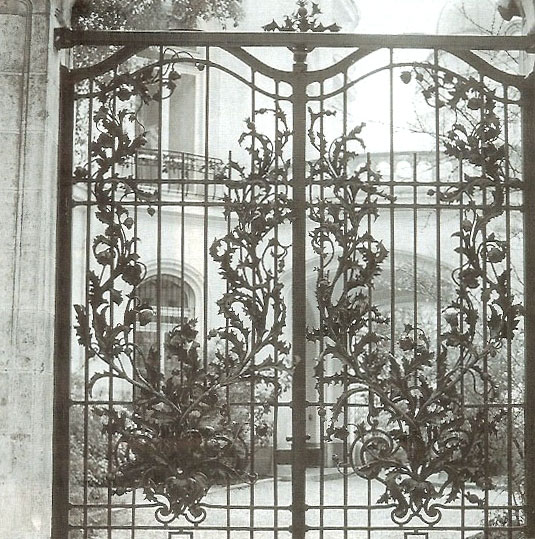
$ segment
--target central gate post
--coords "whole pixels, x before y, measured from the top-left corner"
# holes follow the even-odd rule
[[[306,510],[305,496],[306,492],[306,334],[306,156],[306,76],[307,67],[306,62],[307,52],[306,48],[294,49],[293,84],[292,104],[293,108],[293,130],[292,179],[293,209],[292,242],[292,343],[294,362],[294,371],[292,389],[292,539],[304,539],[306,532],[305,514]]]

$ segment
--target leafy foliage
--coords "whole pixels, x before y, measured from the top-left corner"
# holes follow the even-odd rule
[[[134,1],[106,0],[76,0],[72,9],[72,26],[77,29],[91,30],[162,29],[167,29],[171,27],[192,28],[199,18],[207,19],[215,19],[225,23],[232,21],[236,26],[241,14],[241,0],[235,0],[140,0]]]
[[[216,20],[225,28],[229,25],[236,26],[242,15],[241,0],[77,0],[73,3],[71,18],[71,26],[77,30],[148,30],[195,29],[199,20]],[[86,67],[99,63],[116,51],[114,47],[77,47],[74,50],[73,60],[76,67]],[[129,63],[135,66],[135,60]]]
[[[497,434],[504,412],[490,412],[483,404],[493,397],[496,387],[487,364],[516,333],[523,310],[511,292],[510,273],[506,263],[509,245],[494,233],[487,233],[488,224],[504,213],[505,190],[519,182],[506,182],[506,151],[500,139],[501,125],[496,113],[494,93],[477,80],[460,78],[450,80],[449,99],[440,99],[433,71],[415,72],[428,103],[460,110],[443,143],[445,154],[470,164],[479,173],[469,174],[438,192],[427,193],[443,205],[464,202],[462,227],[452,235],[458,238],[461,264],[453,273],[455,296],[443,313],[444,323],[438,350],[432,350],[430,337],[421,328],[408,324],[394,347],[379,329],[391,323],[372,302],[371,292],[389,252],[371,233],[368,224],[377,218],[379,201],[393,201],[381,186],[381,178],[368,163],[357,167],[351,163],[357,153],[351,147],[364,148],[360,126],[329,144],[315,124],[331,112],[311,113],[310,140],[321,158],[312,166],[311,181],[317,182],[327,194],[311,204],[310,217],[318,224],[312,235],[314,249],[320,257],[316,290],[321,325],[309,333],[309,340],[323,344],[316,372],[319,384],[341,385],[341,394],[333,409],[328,436],[352,441],[347,461],[339,461],[340,468],[383,483],[385,490],[378,503],[394,503],[393,519],[402,525],[417,516],[429,525],[440,521],[441,511],[435,500],[453,501],[464,493],[470,503],[482,503],[478,496],[464,490],[468,481],[485,490],[493,487],[488,470],[487,441]],[[367,417],[350,432],[349,426],[337,424],[346,404],[359,396],[369,403]],[[472,388],[470,398],[480,405],[466,408],[463,383]],[[474,116],[464,113],[466,109],[478,111]],[[405,83],[411,78],[404,72]]]

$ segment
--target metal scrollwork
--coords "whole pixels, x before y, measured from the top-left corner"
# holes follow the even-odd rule
[[[287,248],[279,242],[273,230],[290,219],[290,208],[285,194],[288,165],[281,155],[290,135],[287,127],[278,131],[275,143],[257,131],[252,119],[239,143],[250,141],[251,171],[234,162],[220,172],[219,181],[226,186],[225,215],[232,225],[225,237],[215,240],[210,251],[229,289],[217,303],[227,324],[211,331],[209,336],[218,342],[214,358],[206,364],[201,360],[194,321],[186,319],[168,334],[165,354],[175,363],[171,372],[161,373],[159,347],[141,347],[135,340],[135,328],[151,323],[157,315],[151,306],[142,303],[136,293],[147,272],[136,251],[136,228],[127,201],[145,205],[151,217],[158,203],[156,193],[143,190],[135,176],[121,174],[122,167],[146,142],[145,132],[133,135],[139,104],[164,99],[173,92],[181,76],[175,69],[176,55],[167,55],[164,70],[160,62],[129,75],[109,76],[89,97],[100,104],[94,118],[99,134],[90,147],[91,162],[75,171],[74,180],[90,185],[97,209],[95,215],[102,231],[94,238],[92,251],[96,267],[88,269],[88,305],[75,304],[77,337],[88,357],[101,362],[88,386],[90,393],[101,380],[116,380],[131,387],[134,397],[131,404],[96,409],[114,448],[108,485],[118,496],[141,488],[148,500],[156,505],[155,519],[165,524],[181,516],[196,524],[207,518],[201,501],[213,485],[236,481],[255,481],[255,477],[248,473],[250,447],[245,440],[266,426],[252,417],[238,419],[231,409],[229,388],[245,384],[263,384],[270,389],[265,406],[282,390],[276,371],[285,371],[289,348],[282,335],[287,312],[276,273],[284,270]],[[276,110],[279,125],[287,126],[283,112]]]
[[[432,68],[414,72],[429,105],[451,108],[457,120],[444,136],[443,145],[446,155],[469,164],[473,170],[438,192],[431,190],[427,193],[445,205],[464,202],[461,228],[452,235],[460,242],[455,251],[463,262],[452,273],[455,295],[444,310],[439,350],[432,350],[431,339],[422,328],[407,324],[394,347],[387,339],[391,321],[373,304],[371,291],[389,253],[381,241],[372,235],[368,224],[378,217],[378,203],[392,202],[379,174],[374,171],[370,162],[355,166],[357,151],[363,151],[362,125],[330,143],[315,126],[330,111],[311,112],[310,140],[320,158],[311,164],[311,181],[324,189],[324,195],[310,203],[310,218],[317,224],[312,233],[312,244],[321,261],[317,270],[316,294],[321,324],[309,332],[309,341],[323,344],[316,371],[318,383],[340,387],[340,395],[333,407],[327,438],[347,441],[348,455],[338,459],[339,470],[382,483],[385,488],[377,503],[393,504],[392,519],[402,525],[417,517],[430,526],[441,520],[441,505],[465,496],[469,503],[481,503],[480,497],[464,488],[469,481],[484,491],[494,487],[485,466],[485,442],[497,434],[504,412],[488,410],[483,403],[495,398],[497,386],[485,364],[499,355],[505,342],[512,339],[522,317],[522,307],[511,292],[511,275],[506,263],[509,245],[489,228],[489,224],[504,213],[505,191],[521,184],[506,175],[507,150],[500,138],[501,130],[494,92],[475,79],[450,77],[439,95]],[[368,405],[366,417],[352,425],[340,423],[345,405],[358,398]],[[465,407],[466,391],[477,406]]]

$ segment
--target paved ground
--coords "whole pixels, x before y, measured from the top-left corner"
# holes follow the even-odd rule
[[[426,535],[406,535],[407,529],[395,528],[391,519],[391,509],[381,507],[376,509],[367,510],[368,502],[375,503],[383,491],[379,484],[370,489],[367,481],[355,476],[344,479],[335,471],[329,473],[322,490],[317,471],[309,470],[306,502],[312,508],[307,511],[307,523],[313,527],[321,527],[325,530],[322,537],[317,530],[309,531],[309,539],[468,539],[477,534],[484,513],[474,505],[466,507],[464,513],[457,507],[447,506],[442,509],[442,517],[435,530]],[[214,488],[206,498],[207,516],[201,527],[193,532],[192,539],[291,539],[289,532],[268,532],[265,528],[284,527],[291,525],[291,512],[288,507],[291,499],[291,482],[287,479],[275,482],[271,479],[260,480],[253,489],[242,486],[233,486],[229,492],[224,488]],[[100,532],[94,537],[112,539],[190,539],[189,535],[172,535],[178,531],[150,530],[155,524],[153,507],[144,509],[136,509],[136,526],[144,528],[133,535],[130,530],[114,531],[111,536],[104,532]],[[131,520],[132,511],[122,509],[113,511],[113,525],[128,525]],[[349,526],[383,528],[369,534],[365,531],[351,530],[346,536],[341,529],[346,521]],[[506,503],[505,495],[494,491],[489,498],[490,506]],[[254,528],[255,532],[233,529],[230,533],[220,530],[203,530],[202,527],[225,527],[229,525],[233,528]],[[344,505],[344,497],[352,508],[345,512],[336,506]],[[472,528],[464,534],[451,528],[462,528]],[[410,523],[411,528],[422,523],[414,518]],[[285,507],[276,512],[272,509],[274,505]],[[327,506],[322,511],[314,507],[320,505]],[[120,497],[116,501],[127,502],[126,497]],[[181,520],[173,522],[173,527],[185,521]],[[234,507],[231,511],[225,507],[230,503]],[[144,497],[139,492],[138,503]],[[479,494],[475,488],[470,491]],[[184,530],[192,528],[188,525]]]

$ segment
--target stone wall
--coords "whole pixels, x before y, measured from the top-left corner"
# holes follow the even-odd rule
[[[55,253],[57,130],[58,108],[58,74],[59,58],[52,44],[55,5],[45,0],[0,0],[0,164],[0,225],[3,249],[0,259],[0,537],[7,539],[42,539],[50,537],[52,440],[53,349]]]

